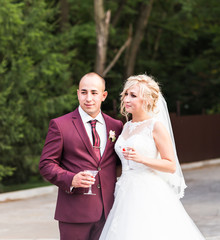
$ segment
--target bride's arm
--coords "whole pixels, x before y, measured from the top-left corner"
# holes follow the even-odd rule
[[[156,122],[154,126],[153,135],[156,146],[160,154],[161,158],[162,159],[147,159],[147,165],[157,170],[167,172],[174,173],[176,169],[176,165],[175,158],[172,141],[170,136],[168,132],[163,124],[159,122]]]
[[[141,156],[132,148],[132,151],[128,153],[123,154],[127,160],[132,160],[143,164],[151,168],[159,171],[166,172],[174,173],[176,169],[175,157],[174,153],[171,139],[169,134],[164,126],[164,125],[159,122],[156,122],[154,126],[153,135],[154,140],[161,157],[161,159],[152,159]]]

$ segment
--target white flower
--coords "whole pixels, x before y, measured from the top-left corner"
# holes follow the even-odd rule
[[[109,132],[109,139],[113,142],[116,140],[115,131],[111,130]]]

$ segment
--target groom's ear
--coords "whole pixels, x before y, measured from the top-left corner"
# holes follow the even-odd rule
[[[106,91],[103,92],[103,97],[102,101],[106,101],[105,100],[108,94],[108,92]]]

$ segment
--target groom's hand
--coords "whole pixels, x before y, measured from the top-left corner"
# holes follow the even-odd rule
[[[88,188],[95,183],[95,178],[89,173],[83,171],[78,173],[73,177],[72,183],[72,187],[77,188],[81,187],[84,188]]]

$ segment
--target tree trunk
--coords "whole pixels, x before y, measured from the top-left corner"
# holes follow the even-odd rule
[[[155,40],[154,49],[153,55],[152,59],[154,60],[156,59],[159,47],[159,45],[161,37],[163,30],[162,28],[159,28],[157,32],[157,35]],[[162,20],[164,20],[166,16],[166,13],[163,13],[162,18]]]
[[[112,26],[115,27],[119,20],[121,14],[124,7],[127,2],[127,0],[121,0],[119,4],[119,6],[113,18],[112,19]]]
[[[109,31],[109,26],[111,14],[110,10],[108,10],[105,14],[104,9],[103,0],[94,0],[94,11],[95,15],[96,31],[96,41],[97,39],[96,48],[96,55],[95,68],[95,72],[101,75],[103,74],[105,68],[106,60],[107,47]]]
[[[106,75],[116,63],[125,49],[128,48],[131,42],[132,36],[132,25],[129,26],[129,30],[128,39],[126,41],[121,47],[117,53],[114,58],[104,71],[103,73],[103,77],[107,76]]]
[[[142,39],[143,39],[145,30],[148,23],[149,18],[151,13],[152,7],[154,0],[150,0],[148,4],[143,3],[141,7],[141,10],[137,24],[135,35],[133,38],[131,45],[126,58],[127,58],[126,65],[125,76],[126,78],[134,74],[134,70],[136,59],[137,53],[139,49]]]
[[[63,32],[67,29],[65,28],[67,28],[69,19],[68,20],[69,14],[69,9],[68,0],[60,0],[61,17],[60,27],[62,33]]]

